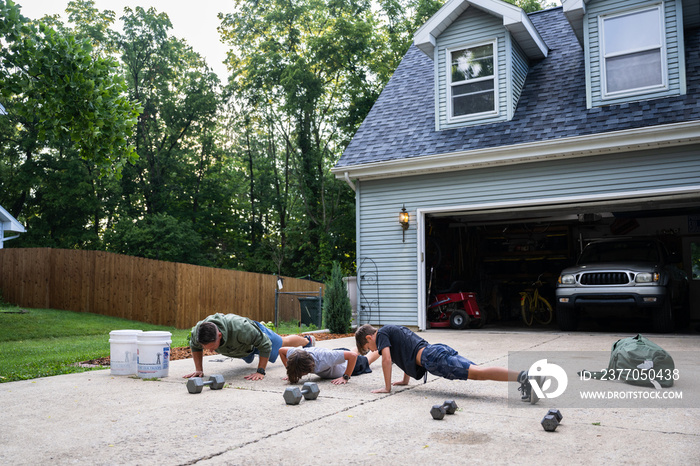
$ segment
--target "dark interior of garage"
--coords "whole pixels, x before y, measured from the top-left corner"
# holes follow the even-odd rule
[[[700,316],[698,305],[698,291],[700,260],[700,207],[692,203],[680,206],[667,205],[662,208],[612,211],[602,210],[583,210],[580,206],[543,213],[528,211],[488,212],[484,213],[464,212],[443,213],[426,216],[425,226],[426,276],[428,295],[428,326],[431,320],[430,305],[440,292],[459,291],[474,293],[479,307],[490,325],[524,326],[521,314],[521,292],[529,288],[539,279],[542,283],[538,291],[555,308],[554,294],[558,277],[563,269],[575,263],[583,246],[591,239],[627,236],[652,236],[661,240],[679,259],[678,267],[686,271],[691,289],[687,312],[692,320],[690,326],[696,326]],[[592,324],[602,330],[608,323],[593,315]],[[556,328],[556,310],[553,321],[548,326]]]

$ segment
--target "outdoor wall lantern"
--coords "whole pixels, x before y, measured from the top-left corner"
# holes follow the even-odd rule
[[[399,222],[401,226],[403,231],[402,232],[403,242],[405,242],[405,231],[408,229],[409,225],[409,214],[406,210],[404,204],[403,206],[400,213],[399,214]]]

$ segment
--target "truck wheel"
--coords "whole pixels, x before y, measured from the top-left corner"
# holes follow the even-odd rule
[[[653,310],[652,319],[652,327],[655,332],[660,333],[667,333],[673,331],[674,325],[672,306],[670,301],[670,297],[668,297],[664,300],[664,304],[660,307]]]
[[[450,314],[450,324],[451,328],[460,330],[466,328],[469,322],[469,318],[466,312],[462,310],[456,310]]]
[[[578,314],[575,308],[565,308],[558,306],[556,308],[557,323],[561,331],[575,331],[578,326]]]

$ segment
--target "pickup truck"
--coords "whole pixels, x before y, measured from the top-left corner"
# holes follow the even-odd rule
[[[655,332],[665,333],[674,330],[674,313],[684,313],[688,295],[688,279],[686,274],[675,265],[678,261],[676,254],[671,254],[659,239],[645,237],[618,237],[591,241],[584,248],[575,266],[567,268],[561,272],[555,293],[557,322],[561,330],[576,330],[581,312],[586,310],[597,317],[625,313],[640,314],[651,317],[652,327]]]

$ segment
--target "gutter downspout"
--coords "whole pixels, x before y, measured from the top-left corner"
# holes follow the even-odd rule
[[[356,191],[356,187],[354,183],[350,180],[349,174],[346,170],[346,172],[344,172],[344,178],[346,182],[355,193]]]

